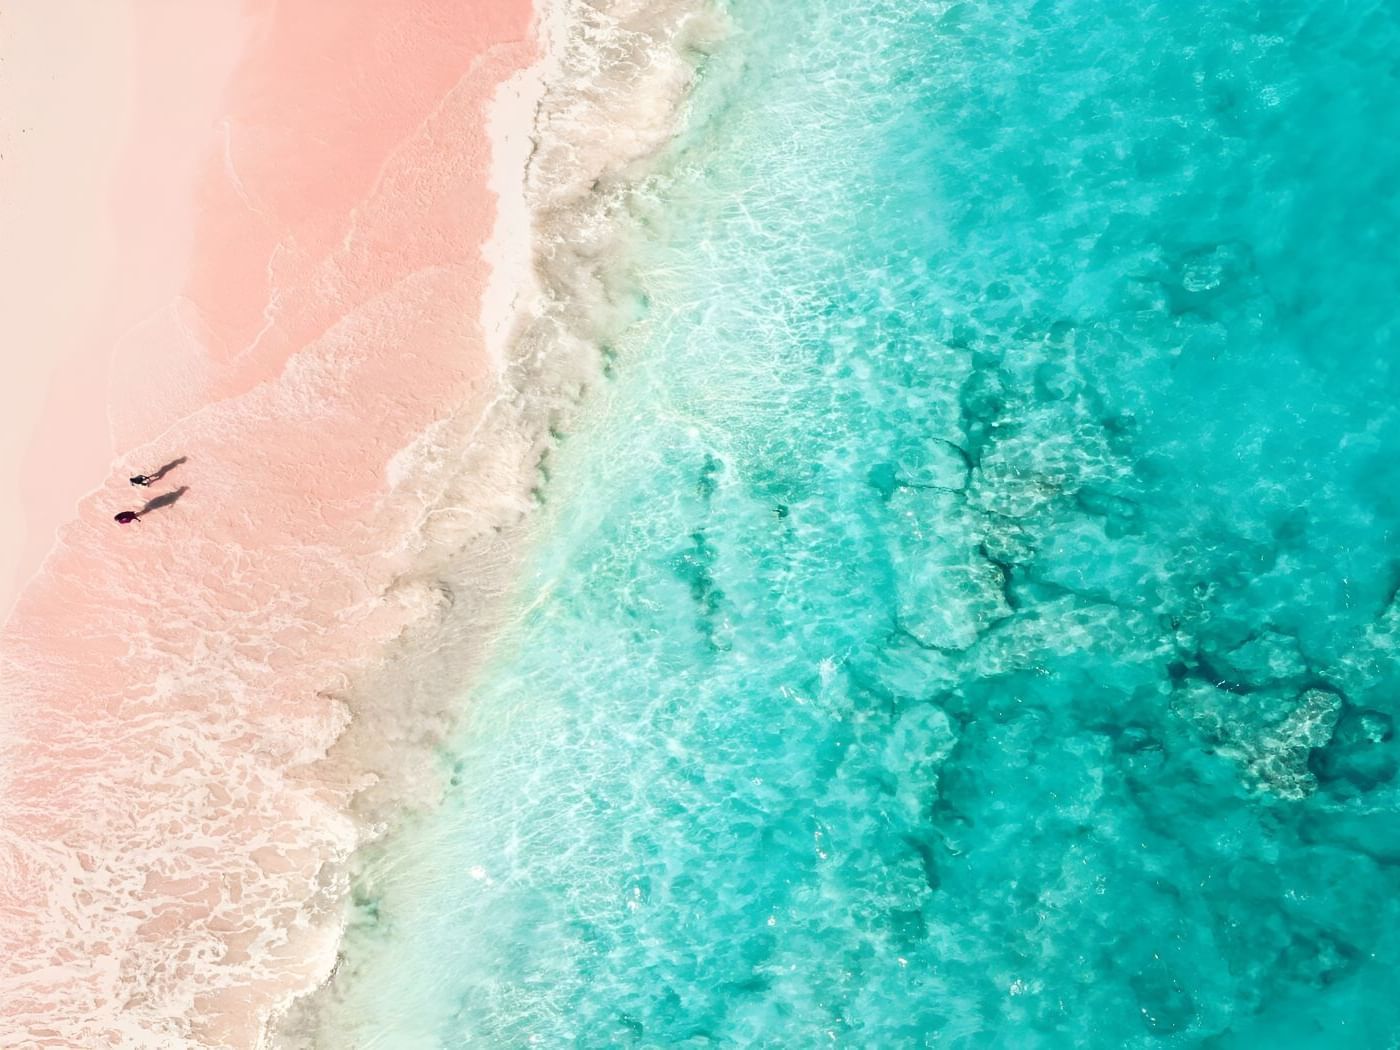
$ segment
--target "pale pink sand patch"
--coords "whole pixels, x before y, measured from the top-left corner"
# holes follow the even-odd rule
[[[0,247],[0,490],[24,496],[0,501],[0,621],[8,611],[21,577],[31,575],[48,544],[35,537],[36,554],[26,549],[35,515],[40,536],[71,516],[76,498],[88,485],[63,498],[66,486],[51,473],[31,477],[26,457],[54,373],[80,355],[104,288],[106,264],[112,259],[114,238],[106,207],[108,179],[119,149],[127,111],[129,21],[117,6],[102,6],[85,19],[72,1],[47,5],[0,5]],[[100,410],[75,421],[74,430],[82,433],[74,463],[56,465],[56,474],[68,482],[101,473],[112,456]],[[105,370],[102,356],[85,354],[90,389],[100,391]],[[60,493],[56,515],[51,493]]]
[[[393,585],[409,563],[421,502],[383,481],[388,462],[436,419],[486,401],[494,382],[477,316],[487,275],[480,251],[494,221],[484,109],[498,83],[533,59],[527,2],[263,0],[246,5],[247,48],[216,122],[217,136],[195,178],[188,272],[177,297],[145,308],[115,348],[108,413],[123,463],[79,509],[0,637],[6,722],[0,784],[0,1030],[21,1032],[32,1046],[254,1045],[267,1012],[321,974],[333,957],[335,927],[307,910],[326,866],[356,842],[343,810],[349,785],[319,782],[307,768],[335,740],[346,714],[327,694],[414,614],[414,592]],[[146,48],[182,47],[162,3],[139,6],[138,37]],[[148,470],[179,455],[187,458],[150,494],[126,486],[126,468]],[[185,485],[179,499],[122,528],[110,515]],[[117,227],[123,244],[139,239],[143,216],[126,213]],[[143,175],[139,141],[123,192],[131,200]],[[151,113],[162,104],[147,85],[136,92]],[[135,276],[132,296],[160,282]],[[178,253],[180,230],[163,243]]]
[[[124,331],[177,294],[185,281],[192,239],[195,176],[218,136],[216,116],[249,26],[238,4],[157,4],[158,11],[128,3],[46,0],[0,5],[0,284],[0,484],[19,498],[0,502],[0,620],[53,543],[55,530],[75,515],[77,501],[99,483],[116,453],[107,417],[109,372],[113,348]]]

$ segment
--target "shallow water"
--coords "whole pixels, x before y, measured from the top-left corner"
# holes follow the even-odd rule
[[[645,318],[604,355],[610,379],[589,423],[552,457],[542,536],[514,629],[469,704],[444,807],[389,843],[362,874],[335,1016],[349,1046],[643,1046],[1383,1046],[1395,1039],[1400,827],[1395,814],[1400,472],[1396,334],[1399,17],[1388,4],[1214,4],[734,2],[731,39],[705,66],[688,132],[638,205]]]

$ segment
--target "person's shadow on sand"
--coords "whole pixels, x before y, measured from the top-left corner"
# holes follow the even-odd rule
[[[148,481],[152,483],[160,481],[169,471],[187,462],[187,456],[182,456],[169,462],[162,466],[153,474],[148,476]]]
[[[189,486],[183,486],[177,489],[164,493],[148,501],[137,513],[143,515],[151,511],[167,507],[178,501],[188,490]]]

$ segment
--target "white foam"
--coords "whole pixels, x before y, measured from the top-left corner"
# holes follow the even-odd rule
[[[504,81],[497,89],[488,112],[488,133],[493,146],[488,185],[497,198],[497,215],[492,235],[481,251],[491,270],[480,307],[488,351],[499,372],[507,360],[507,344],[514,324],[535,301],[540,291],[532,267],[533,224],[525,192],[525,172],[535,148],[534,125],[544,96],[555,51],[546,42],[541,60]]]
[[[416,617],[378,669],[360,677],[345,695],[354,718],[335,749],[341,775],[364,778],[356,804],[362,843],[391,826],[405,808],[438,797],[434,766],[424,755],[448,734],[463,704],[463,691],[499,626],[528,532],[539,465],[555,429],[571,425],[586,391],[600,380],[598,343],[630,319],[619,290],[628,255],[627,196],[674,135],[694,73],[693,52],[714,44],[725,25],[704,0],[623,0],[613,3],[555,0],[537,10],[541,60],[500,86],[488,114],[494,152],[489,184],[499,199],[496,226],[484,253],[493,270],[482,300],[483,325],[496,373],[496,393],[433,425],[391,459],[387,474],[392,495],[421,507],[411,552],[414,568],[400,577],[388,598]],[[265,1040],[267,1046],[341,1047],[334,1014],[345,972],[330,973],[326,989],[287,1004]],[[343,868],[333,879],[339,887],[348,879]]]

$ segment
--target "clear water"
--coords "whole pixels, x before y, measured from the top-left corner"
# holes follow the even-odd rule
[[[342,982],[346,1045],[386,1047],[1215,1047],[1400,1046],[1400,824],[1396,811],[1400,546],[1400,351],[1400,11],[1393,4],[1304,0],[1127,5],[1093,0],[932,3],[921,0],[735,0],[735,36],[705,68],[693,125],[644,214],[646,318],[617,351],[595,420],[559,448],[546,494],[548,526],[521,597],[521,622],[471,703],[447,803],[367,867]]]

